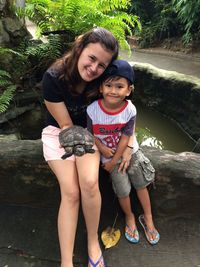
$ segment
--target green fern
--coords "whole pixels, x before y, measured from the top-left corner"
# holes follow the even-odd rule
[[[3,70],[0,70],[0,113],[1,113],[5,112],[8,108],[16,90],[16,85],[14,84],[13,83],[11,79],[11,75],[7,72]]]
[[[26,55],[27,59],[30,63],[31,64],[30,68],[41,64],[42,61],[44,65],[45,60],[47,62],[48,62],[52,61],[61,56],[63,48],[63,42],[61,41],[61,37],[58,35],[49,35],[47,40],[49,40],[47,42],[38,44],[32,43],[27,44],[27,46],[22,48],[23,50],[24,55]]]
[[[24,11],[24,16],[26,16],[38,26],[40,32],[60,30],[69,30],[74,37],[81,34],[96,26],[105,27],[113,33],[119,41],[122,48],[130,48],[126,40],[126,34],[132,35],[132,31],[136,26],[140,31],[141,27],[138,17],[126,13],[127,8],[131,5],[131,0],[76,0],[56,0],[58,1],[50,0],[26,0],[26,7]]]
[[[0,69],[0,77],[3,78],[1,77],[11,79],[11,76],[7,71],[3,70]],[[1,79],[0,82],[2,81]]]

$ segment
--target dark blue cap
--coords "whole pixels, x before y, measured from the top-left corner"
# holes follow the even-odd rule
[[[127,61],[123,60],[114,60],[106,69],[103,74],[102,79],[105,80],[109,77],[115,76],[119,76],[125,78],[129,80],[132,85],[134,83],[134,79],[135,77],[133,68]]]

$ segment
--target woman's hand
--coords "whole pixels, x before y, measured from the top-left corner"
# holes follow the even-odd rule
[[[126,147],[126,148],[123,153],[120,165],[118,171],[119,172],[123,171],[121,172],[125,173],[130,163],[131,158],[132,154],[132,148]]]

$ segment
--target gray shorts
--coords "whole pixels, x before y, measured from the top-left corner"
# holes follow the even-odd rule
[[[139,189],[147,187],[148,185],[154,181],[155,177],[155,170],[152,165],[150,161],[147,157],[145,157],[140,148],[136,153],[133,154],[131,159],[130,164],[126,172],[127,173],[118,172],[119,165],[118,163],[114,170],[110,173],[110,175],[112,182],[113,189],[116,194],[119,198],[128,196],[130,194],[131,188],[131,183],[137,191],[137,189]]]

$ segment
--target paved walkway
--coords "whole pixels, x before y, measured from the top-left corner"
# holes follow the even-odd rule
[[[167,70],[174,71],[184,74],[195,76],[200,78],[200,54],[187,54],[172,52],[166,50],[146,49],[134,49],[132,50],[132,54],[129,58],[127,51],[120,51],[120,56],[125,59],[129,61],[145,63],[148,63],[154,65],[155,67]]]

